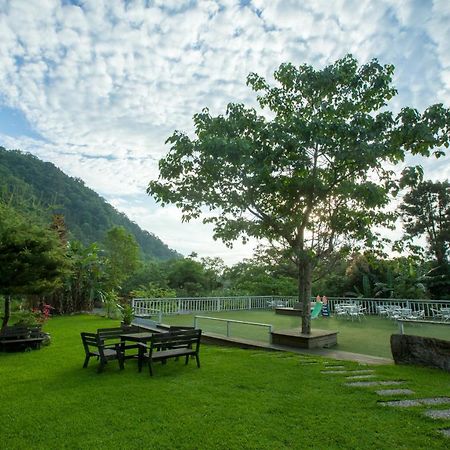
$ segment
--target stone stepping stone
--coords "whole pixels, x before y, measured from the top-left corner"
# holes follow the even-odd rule
[[[450,398],[448,397],[437,397],[433,398],[427,398],[419,399],[422,404],[427,405],[435,405],[446,404],[450,404]]]
[[[419,406],[422,404],[417,400],[411,400],[406,400],[389,401],[385,402],[379,402],[379,404],[383,406],[402,407],[408,407]]]
[[[374,370],[366,369],[364,370],[325,370],[320,372],[323,374],[338,374],[351,375],[366,374],[370,374],[374,373]]]
[[[450,438],[450,428],[446,429],[443,429],[439,430],[444,436]]]
[[[332,365],[326,364],[325,367],[328,370],[329,369],[333,370],[338,369],[346,369],[346,367],[342,365]]]
[[[376,391],[377,394],[381,396],[401,395],[409,395],[414,394],[414,391],[413,391],[409,389],[386,389],[384,390],[380,390]]]
[[[358,375],[350,376],[346,377],[346,380],[350,381],[351,380],[362,380],[375,378],[378,376],[374,374],[367,374],[365,375]]]
[[[425,415],[428,417],[435,419],[450,419],[450,409],[445,409],[447,410],[428,410],[424,412],[424,416]]]
[[[400,400],[394,401],[380,402],[381,405],[399,407],[409,407],[414,406],[431,405],[450,404],[450,398],[446,397],[438,397],[434,398],[425,398],[409,400]]]
[[[400,385],[405,383],[405,381],[391,381],[388,380],[384,381],[361,381],[346,383],[344,383],[345,386],[358,387],[364,387],[379,386]]]

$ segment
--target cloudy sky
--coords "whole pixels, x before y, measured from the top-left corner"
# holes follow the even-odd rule
[[[156,234],[171,247],[186,255],[193,251],[202,256],[221,256],[229,264],[251,255],[251,246],[236,245],[232,251],[212,239],[212,229],[200,223],[181,224],[179,212],[173,207],[160,208],[145,193],[148,181],[158,176],[157,162],[168,150],[164,140],[176,129],[192,133],[192,116],[206,106],[215,114],[223,113],[229,101],[254,105],[254,96],[245,83],[248,72],[256,72],[268,78],[282,62],[307,63],[320,68],[351,52],[362,64],[374,58],[396,66],[395,83],[399,93],[392,103],[392,110],[407,105],[422,109],[438,101],[450,106],[450,0],[139,0],[135,1],[103,0],[70,1],[46,0],[0,0],[0,146],[28,151],[44,160],[53,162],[69,175],[78,177],[142,227]],[[450,177],[449,157],[435,161],[422,161],[428,178],[443,179]]]

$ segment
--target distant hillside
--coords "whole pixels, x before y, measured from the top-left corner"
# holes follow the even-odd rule
[[[119,212],[95,192],[84,185],[82,180],[70,177],[51,163],[45,162],[30,154],[14,150],[10,150],[0,147],[0,196],[17,208],[49,217],[53,214],[60,214],[64,216],[67,227],[71,236],[85,244],[102,241],[107,230],[113,226],[122,226],[135,236],[145,258],[168,259],[182,256],[175,251],[171,249],[153,234],[143,230],[124,214]]]

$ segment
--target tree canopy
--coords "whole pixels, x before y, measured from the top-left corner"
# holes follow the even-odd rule
[[[213,118],[207,108],[194,116],[195,138],[176,130],[167,141],[171,147],[166,157],[159,161],[160,179],[150,181],[148,190],[161,204],[174,203],[181,209],[183,221],[196,218],[209,210],[202,221],[214,224],[214,235],[230,245],[240,236],[244,241],[250,236],[264,238],[283,249],[298,267],[299,297],[304,306],[302,332],[310,333],[309,301],[311,292],[311,275],[314,265],[351,237],[370,245],[375,241],[374,225],[390,225],[394,217],[384,210],[390,200],[389,194],[399,188],[392,166],[404,159],[407,152],[439,156],[443,153],[434,147],[448,146],[449,110],[440,105],[431,106],[422,114],[411,108],[405,108],[396,116],[386,108],[388,102],[396,93],[392,80],[394,69],[392,65],[381,65],[375,60],[360,66],[350,54],[319,71],[308,65],[282,64],[273,75],[277,83],[274,87],[257,74],[251,73],[246,82],[258,93],[259,106],[270,109],[270,118],[240,104],[229,104],[225,114]]]
[[[416,237],[425,237],[428,244],[427,253],[434,258],[433,268],[422,278],[434,298],[441,298],[447,296],[450,289],[450,266],[449,262],[450,242],[450,184],[447,180],[442,182],[423,181],[414,186],[404,197],[400,209],[403,221],[406,239],[413,242]]]
[[[442,182],[424,181],[413,187],[404,197],[400,208],[405,231],[405,235],[408,239],[412,239],[416,237],[425,236],[429,246],[429,252],[435,259],[438,264],[447,263],[450,250],[450,184],[447,180]]]
[[[61,276],[66,266],[65,259],[65,249],[61,244],[56,233],[39,225],[35,225],[9,207],[0,203],[0,294],[6,295],[5,310],[2,327],[6,326],[9,319],[9,297],[14,294],[40,294],[52,292],[61,284]]]

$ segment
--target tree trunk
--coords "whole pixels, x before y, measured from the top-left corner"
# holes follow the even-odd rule
[[[298,273],[298,281],[299,301],[302,306],[302,334],[311,334],[311,315],[310,302],[311,294],[312,272],[312,265],[310,260],[307,255],[303,254],[299,260]]]
[[[9,295],[8,295],[6,296],[5,296],[4,315],[3,317],[1,329],[2,331],[7,326],[10,316],[10,303],[11,299]]]

